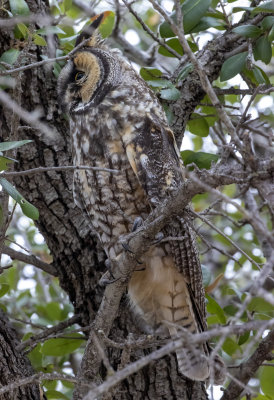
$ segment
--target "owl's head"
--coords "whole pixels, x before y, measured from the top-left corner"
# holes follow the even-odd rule
[[[102,13],[89,27],[84,29],[82,33],[77,38],[75,46],[79,46],[84,40],[85,42],[66,64],[59,75],[58,82],[58,93],[59,103],[63,111],[72,114],[82,113],[86,111],[91,107],[97,107],[109,91],[117,85],[120,81],[120,68],[119,63],[112,53],[104,46],[102,46],[102,40],[97,29],[104,18]]]

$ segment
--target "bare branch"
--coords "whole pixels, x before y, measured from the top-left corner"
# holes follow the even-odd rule
[[[71,171],[78,170],[92,170],[103,171],[113,173],[119,173],[119,171],[114,169],[102,168],[98,167],[86,166],[80,165],[82,166],[67,166],[47,167],[38,167],[23,171],[7,172],[3,172],[1,173],[1,177],[10,177],[19,176],[30,175],[45,172],[58,171],[73,170]]]
[[[37,373],[37,374],[21,379],[19,379],[12,383],[5,386],[0,387],[0,392],[1,396],[2,394],[14,391],[15,389],[19,387],[28,385],[35,382],[40,383],[44,380],[61,380],[70,382],[74,383],[78,382],[76,378],[72,376],[64,374],[50,373],[52,374],[41,373]]]
[[[74,316],[65,321],[60,322],[59,324],[54,326],[50,328],[45,329],[40,333],[21,343],[17,348],[18,351],[22,351],[24,349],[29,346],[33,346],[34,342],[35,343],[41,342],[42,339],[46,339],[47,338],[51,335],[55,334],[58,332],[62,331],[68,327],[81,321],[80,315],[74,315]]]
[[[242,333],[263,325],[266,329],[267,326],[273,326],[274,320],[272,321],[253,321],[246,324],[223,327],[221,327],[201,333],[195,334],[190,334],[185,328],[181,328],[180,332],[181,338],[176,340],[171,341],[161,348],[140,359],[135,362],[116,372],[115,375],[108,377],[104,383],[90,390],[83,400],[95,400],[100,395],[108,391],[118,383],[125,379],[129,376],[138,371],[148,364],[154,361],[174,352],[182,346],[186,346],[187,342],[192,344],[204,342],[215,336],[223,335],[225,333],[229,334],[236,333]]]
[[[5,245],[3,245],[2,251],[5,255],[6,254],[12,258],[34,266],[53,276],[57,276],[57,272],[55,267],[51,264],[46,263],[41,260],[34,255],[28,255],[24,253],[20,252],[17,251]]]

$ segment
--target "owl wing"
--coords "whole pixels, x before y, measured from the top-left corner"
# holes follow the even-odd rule
[[[129,161],[141,185],[147,194],[150,202],[152,206],[156,206],[169,196],[183,183],[183,171],[179,153],[175,141],[173,133],[165,122],[155,115],[149,112],[144,119],[143,125],[132,136],[132,140],[126,145],[126,150]],[[183,218],[175,217],[171,224],[167,225],[164,229],[165,235],[176,237],[184,237],[184,239],[179,241],[170,241],[171,252],[178,270],[183,274],[190,289],[192,296],[193,308],[195,313],[201,330],[206,328],[205,312],[204,289],[202,283],[202,278],[200,262],[195,242],[195,234]]]
[[[181,185],[183,181],[183,176],[180,158],[175,141],[173,133],[166,124],[155,115],[150,113],[145,116],[143,124],[132,136],[132,140],[126,145],[126,150],[129,161],[141,185],[144,189],[148,196],[149,200],[152,205],[156,205],[163,201],[169,195]]]

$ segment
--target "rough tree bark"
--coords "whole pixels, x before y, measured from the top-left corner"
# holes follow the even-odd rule
[[[13,328],[2,310],[0,308],[0,381],[1,385],[8,385],[21,378],[33,375],[34,372],[29,361],[21,352],[16,350],[16,348],[20,343],[16,332]],[[42,400],[43,395],[38,384],[34,383],[17,389],[8,393],[0,395],[0,400]]]
[[[97,284],[104,270],[105,256],[100,246],[92,235],[88,222],[74,204],[71,191],[73,171],[62,172],[51,172],[23,177],[18,177],[13,181],[20,192],[39,209],[40,217],[37,226],[45,238],[53,258],[53,263],[57,271],[61,287],[67,292],[76,312],[81,315],[82,326],[92,322],[101,301],[103,289]],[[15,167],[21,170],[43,166],[56,166],[71,165],[71,149],[67,122],[61,114],[56,98],[56,80],[49,66],[36,69],[30,69],[19,75],[22,94],[22,106],[29,111],[39,108],[43,114],[43,119],[53,128],[54,136],[43,134],[37,130],[21,127],[25,124],[22,120],[16,131],[19,139],[32,139],[33,143],[18,151],[17,156],[19,164]],[[157,399],[203,400],[207,398],[203,384],[184,379],[178,372],[175,358],[171,356],[154,362],[122,383],[113,395],[113,399]],[[203,95],[197,76],[194,72],[187,77],[182,88],[182,98],[172,106],[176,117],[174,127],[178,142],[182,140],[183,133],[186,122]],[[211,82],[218,74],[226,53],[238,47],[242,40],[230,33],[208,46],[200,55],[200,60],[206,67]],[[111,336],[115,338],[126,338],[129,332],[137,332],[139,328],[135,327],[125,299],[123,299]],[[5,107],[1,109],[0,118],[1,140],[11,140],[13,114]],[[15,45],[20,47],[20,43],[14,43],[12,31],[3,29],[0,38],[0,54]],[[26,0],[32,13],[46,13],[48,8],[47,0],[36,1]],[[114,368],[118,366],[120,359],[120,350],[111,350],[108,355]],[[39,47],[31,47],[30,52],[38,60],[47,49]],[[142,356],[142,349],[132,356],[132,360]],[[15,398],[12,394],[5,396],[6,400]],[[33,396],[19,398],[36,399],[40,397]],[[38,390],[34,384],[28,390]],[[4,1],[4,7],[9,8],[9,3]],[[0,373],[0,384],[5,383]],[[0,11],[0,17],[5,18],[4,12]],[[14,380],[19,375],[14,372]],[[22,368],[19,360],[17,367]],[[13,370],[7,364],[11,374]]]

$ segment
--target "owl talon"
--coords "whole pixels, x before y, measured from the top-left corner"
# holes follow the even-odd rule
[[[123,247],[125,251],[129,252],[131,254],[135,255],[135,254],[130,248],[128,244],[129,243],[124,243],[126,242],[122,243],[122,247]],[[136,258],[136,262],[140,265],[144,264],[142,263],[144,262],[142,262],[137,259]]]
[[[111,263],[109,259],[106,259],[105,261],[105,265],[108,271],[110,276],[111,276],[112,279],[116,279],[115,278],[112,272],[112,267]]]
[[[122,246],[124,249],[126,251],[132,254],[134,254],[134,253],[130,248],[128,244],[128,243],[123,242],[122,245]]]
[[[101,279],[99,283],[100,285],[100,286],[104,287],[106,286],[114,283],[120,279],[120,277],[115,279],[110,280],[106,278],[105,279]]]
[[[152,244],[154,245],[159,243],[163,240],[164,236],[165,235],[161,232],[159,232],[155,235],[155,239],[153,243]]]
[[[134,220],[132,228],[132,232],[134,232],[140,227],[143,225],[143,219],[140,217],[138,217]]]

